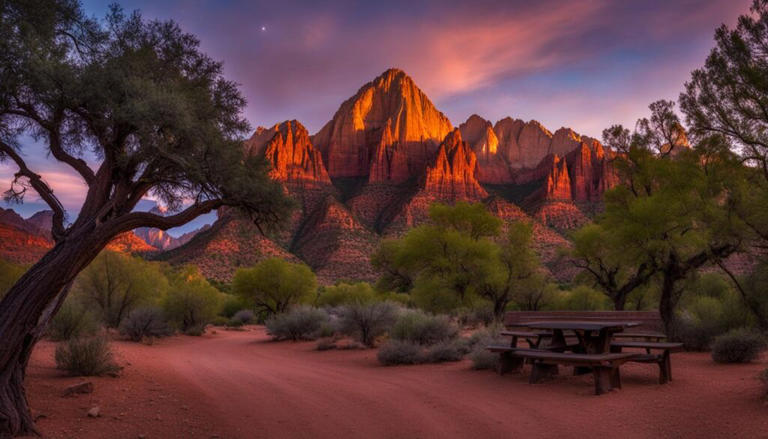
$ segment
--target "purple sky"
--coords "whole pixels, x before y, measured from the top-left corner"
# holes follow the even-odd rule
[[[538,120],[553,131],[563,125],[599,138],[603,128],[617,122],[632,126],[635,120],[647,114],[647,104],[658,99],[676,99],[691,70],[701,65],[711,46],[714,29],[722,23],[733,25],[737,16],[748,11],[751,0],[698,0],[462,1],[319,2],[210,0],[182,1],[133,0],[120,2],[127,10],[140,9],[147,18],[175,19],[184,29],[199,36],[204,50],[224,63],[226,76],[240,83],[249,103],[245,115],[253,126],[270,125],[288,119],[298,119],[313,133],[331,118],[342,101],[355,93],[359,87],[390,67],[404,69],[456,126],[474,112],[492,121],[508,116]],[[55,189],[74,216],[82,199],[83,185],[73,173],[48,161],[38,149],[30,148],[27,157]],[[103,17],[109,3],[89,0],[83,2],[88,13]],[[20,210],[25,217],[42,207],[32,198]],[[13,171],[8,165],[1,165],[0,180],[6,181]]]

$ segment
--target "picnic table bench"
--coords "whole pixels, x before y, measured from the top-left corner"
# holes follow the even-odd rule
[[[557,365],[561,364],[590,367],[594,376],[595,394],[600,395],[616,388],[621,388],[621,382],[619,370],[620,365],[642,354],[629,352],[617,353],[582,354],[555,352],[538,349],[515,348],[510,346],[500,345],[487,346],[491,352],[497,352],[501,354],[501,359],[498,370],[501,375],[510,368],[517,368],[526,360],[530,360],[534,363],[529,380],[531,384],[539,383],[546,377],[557,374]]]
[[[670,353],[675,352],[683,351],[683,343],[667,342],[631,341],[611,342],[611,352],[616,353],[620,353],[625,348],[640,348],[646,350],[646,354],[639,355],[631,359],[630,361],[642,363],[656,363],[659,367],[659,384],[665,384],[672,380],[671,361]],[[655,354],[651,351],[661,351]]]

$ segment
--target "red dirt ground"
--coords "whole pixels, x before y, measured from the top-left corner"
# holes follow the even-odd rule
[[[150,346],[126,342],[114,342],[116,357],[125,368],[119,378],[93,378],[94,394],[62,398],[62,389],[83,379],[65,377],[53,367],[53,343],[43,341],[35,350],[28,374],[29,397],[43,435],[52,438],[326,438],[367,437],[426,438],[467,437],[498,438],[507,437],[547,438],[593,437],[658,438],[768,437],[768,406],[763,403],[757,374],[768,366],[766,359],[747,365],[715,365],[708,354],[682,353],[673,355],[674,383],[662,386],[656,385],[657,371],[652,365],[628,364],[622,367],[623,389],[601,396],[594,396],[591,376],[570,376],[567,369],[559,376],[538,386],[527,384],[527,373],[499,376],[490,371],[472,371],[468,361],[436,365],[384,367],[376,362],[376,351],[314,351],[315,343],[270,342],[262,327],[240,332],[221,331],[201,337],[176,336]],[[88,418],[85,412],[93,406],[100,406],[101,418]]]

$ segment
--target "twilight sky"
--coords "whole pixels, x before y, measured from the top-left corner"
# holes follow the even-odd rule
[[[313,133],[332,117],[341,102],[390,66],[404,69],[456,126],[474,112],[494,122],[504,116],[538,120],[553,131],[564,125],[599,139],[602,129],[616,122],[631,126],[637,118],[647,115],[647,104],[658,99],[676,99],[691,70],[701,65],[712,44],[714,29],[722,23],[733,25],[738,15],[747,12],[752,0],[581,0],[577,1],[525,0],[487,1],[367,1],[125,0],[120,2],[126,10],[140,9],[146,18],[173,19],[201,39],[203,51],[224,62],[225,75],[241,84],[248,101],[246,116],[253,126],[270,125],[288,119],[298,119]],[[83,197],[83,185],[73,173],[49,160],[33,147],[25,155],[55,189],[73,216]],[[103,17],[109,2],[83,0],[87,13]],[[14,206],[25,217],[44,207],[31,197],[25,206]],[[0,181],[8,181],[14,170],[8,164],[0,165]]]

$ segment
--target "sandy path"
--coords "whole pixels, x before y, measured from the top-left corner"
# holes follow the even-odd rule
[[[112,381],[129,381],[137,373],[167,394],[168,404],[158,412],[163,422],[145,424],[147,416],[121,422],[148,433],[146,437],[299,438],[336,437],[401,437],[418,438],[449,437],[614,437],[633,438],[670,437],[768,437],[768,408],[762,403],[756,374],[766,366],[765,361],[752,365],[715,366],[707,354],[680,354],[673,356],[674,383],[664,386],[655,385],[657,371],[648,365],[630,364],[623,368],[624,388],[605,396],[594,397],[591,377],[563,375],[541,385],[527,385],[527,373],[498,376],[488,371],[470,371],[468,362],[438,365],[383,367],[377,364],[374,351],[314,351],[314,343],[273,343],[260,329],[244,332],[224,332],[200,338],[176,337],[153,346],[116,342],[122,358],[130,362],[125,376]],[[79,437],[104,437],[88,430],[98,423],[84,421]],[[60,421],[41,419],[41,426],[56,432]],[[134,391],[136,400],[147,397],[139,382]],[[134,432],[115,430],[118,437],[137,437]],[[102,396],[105,408],[110,406],[109,396]],[[179,403],[187,406],[186,411],[178,412]]]

